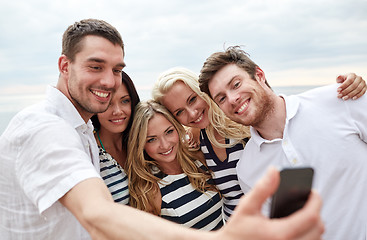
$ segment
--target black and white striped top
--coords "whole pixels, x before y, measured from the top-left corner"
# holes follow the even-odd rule
[[[186,174],[169,175],[159,172],[156,176],[162,179],[158,184],[162,195],[161,217],[180,224],[197,229],[208,230],[216,230],[223,226],[222,206],[223,204],[219,192],[209,191],[202,193],[192,187]]]
[[[105,151],[102,147],[98,146],[99,147],[100,169],[100,174],[102,178],[107,186],[115,202],[123,204],[128,204],[129,200],[128,179],[126,174],[123,169],[110,154]]]
[[[230,217],[238,203],[240,198],[243,194],[238,181],[236,169],[237,162],[238,162],[242,154],[244,148],[242,144],[240,143],[230,148],[226,148],[227,158],[222,162],[216,155],[205,131],[205,129],[201,129],[200,142],[201,149],[204,154],[208,167],[212,170],[213,174],[213,178],[214,182],[221,193],[223,198],[223,215],[226,221]],[[228,139],[224,139],[226,144],[230,143],[232,140]]]

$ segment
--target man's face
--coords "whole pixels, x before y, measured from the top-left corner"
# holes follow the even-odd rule
[[[93,114],[103,112],[107,109],[111,100],[113,94],[122,83],[121,71],[125,65],[123,59],[123,50],[119,45],[115,45],[106,39],[98,36],[86,36],[83,41],[83,46],[81,51],[77,53],[73,62],[69,62],[68,69],[68,80],[67,84],[70,97],[73,103],[81,115],[85,119],[89,119]]]
[[[248,126],[250,125],[255,127],[263,121],[272,108],[272,105],[269,96],[266,92],[264,82],[265,78],[264,74],[260,68],[257,69],[256,76],[256,80],[252,79],[248,73],[234,64],[229,64],[218,71],[209,82],[209,90],[213,99],[228,117],[234,121]]]

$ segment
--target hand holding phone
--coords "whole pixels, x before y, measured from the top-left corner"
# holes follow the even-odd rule
[[[270,218],[278,218],[285,217],[289,215],[303,207],[306,202],[311,191],[314,171],[311,167],[306,167],[304,168],[287,168],[280,171],[280,183],[278,189],[273,196],[271,206]]]

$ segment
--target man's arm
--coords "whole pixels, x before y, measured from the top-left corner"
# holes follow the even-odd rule
[[[94,239],[125,239],[129,240],[134,239],[142,239],[146,240],[155,239],[172,239],[176,240],[183,239],[191,240],[202,238],[199,240],[206,239],[210,239],[209,236],[214,233],[195,230],[179,225],[159,217],[122,204],[114,203],[110,194],[106,186],[102,180],[97,178],[90,178],[78,184],[60,199],[60,201],[78,220]]]
[[[209,232],[191,229],[168,221],[158,217],[122,204],[118,204],[113,202],[109,192],[102,180],[95,178],[88,179],[78,184],[60,199],[60,202],[72,212],[91,235],[93,239],[167,239],[182,240],[186,239],[191,240],[215,239],[219,240],[230,239],[252,240],[263,239],[320,239],[324,229],[320,216],[321,200],[317,194],[312,193],[305,207],[288,217],[281,219],[269,219],[261,214],[261,207],[265,200],[274,193],[279,183],[279,172],[273,169],[255,186],[253,190],[242,198],[234,213],[226,225],[221,230]]]

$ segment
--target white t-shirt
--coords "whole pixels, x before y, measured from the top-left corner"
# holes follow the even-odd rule
[[[337,84],[315,89],[296,96],[284,97],[286,104],[286,122],[282,139],[266,140],[259,136],[256,130],[251,129],[251,137],[237,166],[238,177],[242,190],[246,192],[253,187],[256,182],[266,171],[270,165],[281,168],[288,167],[310,166],[314,168],[315,174],[313,187],[319,192],[323,200],[322,215],[326,229],[323,239],[337,240],[354,239],[366,239],[367,211],[367,106],[367,97],[363,96],[357,100],[342,101],[336,97],[336,90],[338,86]],[[267,204],[264,209],[269,210]]]
[[[89,178],[99,178],[99,168],[98,149],[93,134],[93,127],[90,121],[86,124],[70,101],[56,88],[48,87],[46,100],[41,103],[25,109],[14,117],[0,139],[0,148],[2,152],[0,159],[0,237],[6,239],[63,239],[67,240],[74,239],[90,239],[89,235],[76,219],[58,200],[78,183]]]

